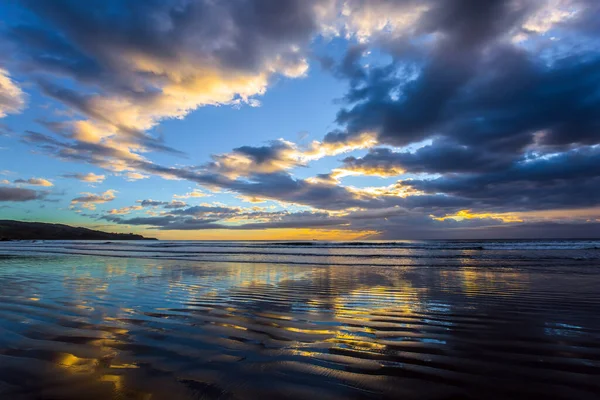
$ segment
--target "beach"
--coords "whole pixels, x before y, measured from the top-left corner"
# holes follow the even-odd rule
[[[0,243],[0,399],[259,399],[263,398],[322,399],[491,399],[518,398],[595,399],[600,393],[600,241],[588,240],[510,241],[280,242],[191,242],[161,241],[133,242],[20,241]]]

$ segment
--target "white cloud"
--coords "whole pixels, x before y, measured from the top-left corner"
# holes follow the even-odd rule
[[[24,93],[11,78],[8,72],[4,69],[0,68],[0,118],[4,117],[8,114],[13,114],[21,112],[25,105],[25,95]]]

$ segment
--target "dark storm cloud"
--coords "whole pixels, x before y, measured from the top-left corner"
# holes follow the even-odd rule
[[[379,209],[397,206],[420,210],[427,215],[431,213],[439,214],[462,209],[471,209],[483,211],[487,208],[503,211],[552,208],[568,208],[594,205],[598,200],[597,181],[590,178],[598,175],[598,151],[576,150],[547,159],[535,159],[516,163],[507,168],[498,168],[504,161],[495,159],[482,153],[471,158],[460,149],[457,154],[450,154],[443,160],[427,148],[412,155],[400,153],[402,164],[397,165],[417,172],[438,172],[444,161],[451,172],[461,169],[462,174],[450,174],[434,180],[410,180],[401,182],[398,187],[409,186],[426,194],[400,197],[391,192],[387,195],[356,192],[332,182],[313,182],[296,178],[285,172],[252,175],[241,179],[231,179],[209,170],[202,169],[165,167],[145,161],[130,160],[130,165],[137,171],[189,180],[199,184],[233,191],[244,195],[306,205],[325,210],[342,210],[350,208]],[[69,144],[63,143],[53,149],[58,157],[72,160],[74,153],[77,161],[84,160],[101,166],[110,160],[98,154],[109,156],[112,152],[104,153],[102,146],[92,145],[99,152],[72,152]],[[368,162],[370,167],[378,166],[388,171],[398,162],[396,154],[386,151],[375,151],[361,159],[349,159],[347,163],[350,167]],[[167,202],[142,202],[142,206],[159,205],[167,206]],[[43,143],[48,143],[44,136],[33,135],[34,140]]]
[[[311,212],[256,212],[248,213],[241,210],[221,215],[213,215],[191,212],[151,217],[125,218],[108,215],[101,218],[120,224],[129,225],[142,225],[161,230],[207,230],[211,229],[234,230],[252,230],[294,228],[354,230],[369,232],[380,232],[373,238],[388,239],[396,239],[400,237],[409,237],[422,239],[459,238],[501,238],[505,237],[542,238],[554,238],[567,237],[591,238],[600,236],[600,224],[593,221],[573,221],[553,222],[549,221],[535,222],[520,222],[507,224],[499,217],[481,217],[460,221],[452,219],[434,220],[420,212],[416,212],[400,207],[358,211],[352,212],[342,217],[333,217],[327,213]],[[237,224],[226,223],[226,218],[236,217]],[[250,221],[260,218],[261,222],[239,223],[245,219]]]
[[[260,164],[271,162],[274,160],[282,159],[281,151],[289,150],[292,148],[284,142],[278,141],[274,141],[268,146],[259,146],[261,147],[245,146],[239,147],[234,149],[233,152],[247,156],[252,159],[255,163]]]
[[[101,80],[107,84],[114,84],[114,77],[120,85],[128,86],[135,84],[124,79],[116,69],[114,51],[128,52],[133,51],[161,59],[174,59],[189,52],[212,58],[224,67],[248,70],[259,70],[265,53],[277,46],[284,46],[291,42],[308,40],[317,27],[315,6],[323,1],[292,0],[279,2],[238,0],[225,3],[206,1],[137,1],[95,0],[83,2],[75,0],[58,0],[50,2],[42,0],[30,0],[23,2],[26,8],[44,21],[43,25],[34,25],[33,21],[13,27],[14,39],[29,49],[29,55],[41,66],[67,73],[83,80]]]
[[[45,194],[34,190],[21,188],[7,187],[0,187],[0,201],[4,201],[21,202],[41,199],[44,198]]]
[[[178,209],[182,208],[187,207],[187,203],[180,201],[174,200],[169,203],[165,205],[164,206],[165,209]]]
[[[217,187],[234,191],[246,195],[309,205],[323,209],[342,209],[350,207],[373,207],[386,202],[375,199],[360,199],[346,188],[329,184],[313,183],[292,177],[289,173],[279,172],[260,174],[254,174],[244,179],[231,179],[221,174],[219,170],[215,171],[213,163],[201,168],[184,168],[166,167],[143,160],[134,159],[116,149],[99,144],[60,141],[36,132],[29,132],[24,135],[24,140],[38,145],[40,149],[54,156],[64,160],[86,162],[105,167],[113,162],[127,160],[129,166],[137,171],[185,179],[203,185]],[[250,152],[249,148],[242,151]]]
[[[429,58],[420,70],[418,78],[407,82],[405,76],[394,77],[404,60],[398,57],[391,66],[374,69],[363,77],[361,86],[356,80],[360,76],[353,72],[353,89],[347,98],[362,102],[349,110],[342,110],[338,116],[338,122],[348,127],[349,133],[368,131],[378,131],[383,141],[396,145],[403,145],[424,139],[447,118],[447,108],[473,76],[477,76],[478,59],[482,53],[482,48],[517,25],[526,14],[527,2],[523,2],[521,7],[515,7],[515,2],[500,0],[485,1],[469,0],[453,0],[432,3],[432,8],[417,21],[417,31],[421,34],[438,34],[441,38],[434,48]],[[397,101],[388,96],[393,89],[400,91],[401,95]],[[398,45],[405,45],[402,38]]]
[[[157,201],[149,199],[150,200],[142,200],[137,202],[143,207],[152,207],[164,205],[168,205],[169,203],[170,202],[162,201]]]
[[[338,227],[349,224],[347,220],[339,218],[323,217],[322,218],[316,217],[311,218],[307,216],[306,218],[288,219],[284,218],[280,221],[249,223],[236,226],[231,226],[227,229],[242,230],[252,230],[275,229],[285,229],[294,228],[298,229],[305,228],[311,228],[309,229],[328,227]]]
[[[411,173],[437,173],[460,172],[475,172],[485,170],[493,170],[509,166],[511,159],[503,159],[502,154],[486,151],[473,152],[466,146],[460,145],[443,140],[436,141],[413,152],[396,152],[388,148],[379,148],[371,149],[364,157],[348,157],[343,160],[343,168],[348,170],[370,172],[374,174],[389,175],[400,175],[403,171]]]
[[[354,47],[339,65],[332,67],[350,82],[350,90],[345,98],[350,105],[339,112],[337,120],[345,129],[330,133],[325,140],[331,142],[342,142],[362,132],[376,132],[381,144],[404,146],[429,139],[432,143],[414,150],[371,149],[364,157],[346,157],[341,168],[373,175],[394,176],[405,172],[442,175],[438,178],[407,180],[400,182],[439,199],[445,198],[459,208],[498,212],[593,207],[600,204],[600,170],[597,146],[600,142],[600,58],[595,50],[599,39],[586,14],[597,15],[600,7],[592,1],[574,1],[572,7],[580,7],[576,17],[556,24],[566,38],[564,48],[559,42],[546,44],[538,50],[532,49],[535,44],[518,44],[513,35],[523,32],[523,22],[549,3],[500,1],[481,2],[467,1],[438,2],[418,20],[417,29],[421,32],[441,34],[441,39],[421,52],[423,57],[415,57],[414,48],[408,52],[404,37],[384,44],[395,58],[389,65],[368,69],[360,68],[360,53]],[[410,209],[419,209],[428,196],[409,196],[401,205]],[[587,46],[569,49],[570,44],[584,33]],[[513,235],[517,229],[501,231]],[[567,226],[555,225],[554,232]],[[410,74],[416,64],[418,73]],[[400,233],[391,227],[386,227],[391,232]]]
[[[346,126],[350,135],[365,131],[377,131],[381,142],[400,146],[441,135],[448,144],[465,145],[473,154],[482,149],[499,153],[507,158],[518,157],[529,145],[544,146],[592,145],[600,142],[600,118],[597,111],[600,107],[600,58],[594,55],[558,60],[549,66],[520,50],[503,46],[495,46],[459,65],[443,60],[432,62],[414,82],[397,81],[393,86],[387,80],[382,87],[371,87],[360,103],[339,113],[338,121]],[[339,132],[328,136],[329,141],[339,141],[345,139]],[[402,93],[399,99],[389,97],[394,89]],[[457,80],[447,75],[454,73],[463,77]],[[429,79],[435,81],[430,83],[423,81]]]
[[[286,173],[275,173],[271,174],[263,174],[255,176],[252,181],[243,181],[239,180],[231,182],[229,188],[246,195],[282,200],[287,202],[312,205],[317,208],[340,209],[351,207],[353,205],[358,206],[357,202],[345,188],[331,185],[313,184],[304,180],[296,179]]]
[[[380,32],[357,45],[351,45],[339,64],[325,57],[322,63],[338,77],[349,82],[344,108],[337,114],[338,129],[326,135],[325,144],[344,143],[367,132],[376,134],[380,146],[362,157],[345,157],[342,169],[387,176],[407,173],[432,175],[399,182],[386,190],[371,192],[340,185],[333,172],[312,180],[295,178],[287,170],[302,165],[293,144],[277,140],[260,147],[238,146],[230,153],[215,156],[206,166],[165,167],[123,147],[77,140],[77,132],[64,123],[40,122],[61,139],[30,131],[22,137],[41,151],[64,160],[88,163],[107,169],[133,171],[179,179],[248,196],[336,211],[360,208],[341,219],[327,215],[264,216],[268,221],[231,226],[220,223],[225,217],[251,218],[232,207],[188,207],[173,203],[141,200],[142,207],[161,206],[167,215],[126,219],[110,215],[111,221],[169,229],[261,229],[269,227],[318,227],[333,226],[382,231],[387,238],[408,233],[416,225],[425,237],[443,229],[477,235],[478,230],[503,225],[497,218],[477,218],[466,221],[433,221],[429,214],[440,216],[463,210],[498,212],[593,207],[600,204],[600,161],[596,145],[600,143],[600,58],[597,51],[599,6],[593,0],[574,0],[568,5],[579,10],[573,18],[556,22],[546,16],[541,23],[550,27],[534,28],[529,21],[551,2],[533,0],[346,1],[351,10],[390,10],[423,5],[427,8],[410,27],[390,35]],[[144,123],[115,121],[113,110],[98,106],[98,99],[125,98],[142,110],[151,110],[150,125],[199,105],[182,104],[176,111],[159,109],[162,88],[171,83],[181,90],[194,85],[194,78],[216,69],[232,75],[277,70],[280,75],[301,65],[305,46],[320,27],[314,1],[260,1],[238,0],[230,2],[44,1],[23,2],[35,18],[7,25],[13,41],[20,49],[14,54],[44,93],[93,121],[113,125],[119,137],[153,151],[173,151],[158,138],[148,135]],[[374,48],[392,56],[390,64],[365,67],[364,56]],[[47,73],[69,77],[86,86],[84,90],[65,88]],[[131,67],[139,57],[153,68],[143,71]],[[545,229],[543,224],[518,224],[525,229]],[[426,141],[430,143],[409,152],[405,146]],[[402,187],[415,189],[406,198],[397,194]],[[571,232],[575,229],[561,223],[550,228]],[[549,31],[553,22],[560,32]]]
[[[372,69],[366,74],[364,68],[348,68],[356,63],[356,49],[351,49],[339,68],[350,77],[351,89],[346,99],[356,104],[339,112],[338,122],[346,127],[346,133],[334,132],[326,138],[334,142],[365,131],[377,132],[382,143],[400,146],[439,136],[450,147],[467,146],[461,151],[475,155],[482,151],[497,153],[492,158],[503,158],[508,161],[518,159],[528,145],[563,147],[574,145],[590,145],[599,143],[600,113],[600,58],[593,52],[550,60],[510,42],[511,36],[521,30],[520,25],[546,2],[485,1],[458,0],[434,3],[432,8],[417,21],[417,32],[439,34],[442,38],[433,45],[415,77],[408,79],[402,71],[412,65],[412,60],[399,53],[390,65]],[[580,6],[599,8],[591,2],[575,2]],[[402,47],[404,38],[395,45]],[[583,7],[578,15],[586,15]],[[572,31],[579,27],[571,24]]]
[[[176,220],[176,218],[169,215],[165,216],[147,217],[137,217],[126,219],[121,218],[123,217],[117,217],[108,215],[101,218],[121,224],[134,225],[142,225],[161,226],[165,226],[172,222]]]
[[[132,225],[145,225],[162,230],[194,230],[211,229],[246,230],[288,228],[311,228],[341,226],[349,224],[349,220],[341,218],[331,218],[327,213],[305,212],[292,213],[284,212],[245,212],[240,209],[215,206],[203,206],[199,207],[191,207],[185,210],[171,211],[167,215],[151,217],[138,217],[126,219],[109,215],[103,216],[102,218],[119,224]],[[264,222],[234,223],[225,223],[227,219],[235,217],[237,221],[260,219]]]
[[[180,201],[174,200],[170,202],[166,201],[159,201],[148,199],[143,200],[138,200],[136,203],[140,204],[140,206],[145,207],[155,207],[162,206],[166,209],[178,209],[182,208],[187,207],[187,203]]]
[[[178,215],[199,216],[208,214],[229,215],[233,215],[238,213],[239,209],[234,207],[214,206],[209,205],[205,206],[194,206],[184,209],[169,212],[174,215]]]
[[[318,228],[340,226],[347,221],[330,218],[326,219],[316,219],[318,220],[307,219],[303,221],[282,221],[258,223],[249,223],[238,225],[227,225],[215,223],[211,220],[197,220],[193,219],[175,223],[160,227],[157,229],[166,230],[189,230],[212,229],[241,230],[255,230],[297,228],[295,229],[307,228],[311,229]]]
[[[395,239],[409,236],[416,239],[476,239],[480,240],[491,239],[514,239],[518,238],[529,239],[592,239],[600,237],[600,222],[573,222],[569,223],[559,222],[537,222],[506,224],[488,224],[480,226],[470,227],[455,223],[453,227],[446,224],[437,224],[425,227],[411,222],[404,224],[398,224],[386,227],[377,238],[382,239]]]
[[[28,76],[44,94],[64,105],[70,118],[59,122],[39,121],[57,135],[77,140],[69,157],[74,160],[76,153],[101,150],[97,154],[116,152],[114,158],[127,158],[147,151],[173,153],[180,156],[184,153],[165,144],[162,137],[147,133],[164,119],[183,117],[193,110],[203,105],[237,104],[253,101],[252,97],[263,94],[274,76],[299,77],[308,69],[306,48],[314,34],[320,27],[321,8],[332,0],[289,0],[278,2],[259,0],[237,0],[230,2],[217,2],[209,0],[181,1],[92,0],[83,2],[75,0],[29,0],[18,3],[16,17],[0,27],[0,34],[10,42],[10,66]],[[90,132],[112,138],[101,148],[90,144]],[[86,122],[85,128],[75,122]]]
[[[473,202],[489,208],[511,210],[544,209],[590,207],[600,204],[600,149],[577,149],[548,157],[519,162],[504,170],[482,174],[476,173],[444,176],[433,180],[415,180],[403,182],[417,189],[432,193],[445,193],[449,195],[471,199]]]

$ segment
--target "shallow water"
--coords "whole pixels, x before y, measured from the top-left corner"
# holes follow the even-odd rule
[[[315,399],[382,398],[433,399],[539,397],[577,399],[600,398],[600,269],[598,242],[495,242],[491,243],[439,242],[367,245],[215,243],[104,243],[50,242],[0,244],[0,399],[226,399],[281,398]]]

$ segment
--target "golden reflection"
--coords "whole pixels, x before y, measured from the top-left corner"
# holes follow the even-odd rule
[[[93,346],[98,347],[103,350],[105,350],[113,348],[119,345],[121,345],[125,343],[125,342],[121,340],[115,339],[105,338],[107,339],[99,339],[88,342],[89,345]]]
[[[311,358],[315,358],[319,356],[320,354],[321,353],[307,351],[303,350],[293,349],[292,352],[293,356],[294,355]]]
[[[220,323],[217,325],[224,327],[240,330],[247,331],[248,329],[248,328],[241,326],[233,324],[224,323]]]
[[[410,282],[402,280],[396,280],[393,286],[380,286],[364,287],[353,290],[347,295],[336,298],[334,302],[334,309],[337,317],[345,318],[360,315],[365,315],[369,314],[374,310],[388,310],[405,314],[410,314],[420,311],[422,302],[422,292],[427,289],[413,287]]]
[[[378,233],[374,231],[359,231],[332,229],[286,228],[272,228],[274,229],[256,230],[225,230],[181,231],[174,230],[170,231],[156,231],[146,232],[145,235],[156,237],[162,240],[308,240],[314,240],[333,241],[337,240],[344,241],[349,241],[363,238]]]
[[[114,388],[116,392],[122,392],[125,387],[125,376],[118,373],[104,373],[104,371],[111,370],[124,370],[139,369],[138,365],[131,363],[110,363],[114,357],[114,354],[109,357],[105,357],[98,359],[81,358],[69,353],[61,353],[56,360],[56,365],[71,373],[80,374],[87,374],[92,376],[100,382],[107,382],[113,384]],[[134,398],[150,399],[153,395],[146,393],[135,393],[137,397]]]
[[[120,391],[123,389],[123,376],[119,375],[103,375],[100,379],[100,381],[105,382],[110,382],[114,384],[115,390]]]
[[[257,313],[257,315],[266,318],[273,319],[277,319],[287,321],[292,321],[294,318],[290,316],[289,316],[274,314],[266,312],[260,312],[262,313]]]
[[[527,290],[529,283],[529,278],[527,274],[504,271],[485,270],[480,267],[475,267],[465,266],[456,271],[439,271],[442,278],[442,285],[446,291],[454,291],[456,284],[461,285],[466,296],[475,296],[492,294],[497,295],[509,296],[521,291]]]
[[[299,333],[316,334],[321,335],[325,335],[334,334],[337,332],[332,330],[318,329],[304,329],[293,327],[287,327],[279,326],[282,328],[288,331]]]
[[[117,266],[113,264],[107,264],[105,268],[106,273],[108,277],[112,277],[124,275],[126,273],[126,269],[120,266]]]
[[[57,365],[68,370],[68,371],[76,373],[93,373],[98,366],[98,361],[94,359],[81,358],[69,353],[61,353],[56,361]]]
[[[124,363],[122,364],[111,364],[110,367],[112,369],[138,369],[139,367],[139,366],[135,364],[130,364]]]
[[[384,344],[374,342],[365,340],[365,338],[361,336],[349,334],[350,333],[339,331],[337,335],[333,338],[327,339],[326,342],[342,344],[349,346],[358,350],[382,350],[386,348],[386,345]]]

